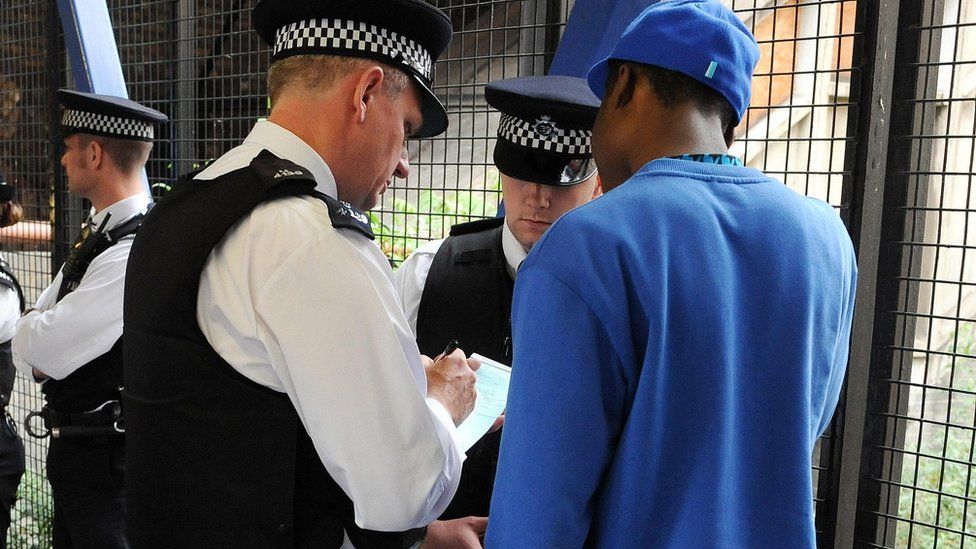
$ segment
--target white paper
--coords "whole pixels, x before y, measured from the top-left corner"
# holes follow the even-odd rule
[[[485,435],[505,409],[511,373],[510,367],[474,353],[471,358],[478,360],[481,364],[480,368],[476,371],[477,379],[476,383],[477,397],[474,410],[458,427],[458,433],[462,449],[466,451]]]

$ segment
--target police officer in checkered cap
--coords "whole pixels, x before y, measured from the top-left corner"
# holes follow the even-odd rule
[[[494,150],[494,163],[500,174],[505,216],[453,226],[450,238],[427,243],[414,252],[395,273],[398,292],[422,353],[433,353],[445,338],[457,337],[468,350],[509,365],[512,359],[510,311],[516,271],[539,237],[565,212],[589,201],[601,191],[590,145],[591,130],[600,104],[582,78],[550,75],[507,79],[490,83],[485,90],[486,101],[501,113]],[[444,546],[467,532],[483,534],[489,509],[501,431],[488,434],[468,451],[458,492],[448,509],[429,529],[429,542],[444,537]]]
[[[458,447],[456,426],[473,409],[475,361],[468,362],[460,350],[431,361],[422,359],[393,288],[390,264],[374,242],[367,214],[394,177],[406,177],[409,169],[404,140],[443,133],[447,123],[446,111],[431,91],[433,64],[447,46],[453,29],[445,14],[421,0],[259,0],[251,16],[257,32],[272,49],[268,83],[272,109],[239,146],[175,186],[151,213],[134,247],[126,287],[126,406],[128,437],[127,517],[131,541],[137,547],[407,547],[422,539],[424,526],[440,515],[455,493],[464,454]]]
[[[40,296],[32,309],[18,321],[11,345],[16,368],[41,383],[46,406],[33,416],[32,433],[51,436],[46,467],[54,498],[54,547],[126,547],[122,487],[125,470],[125,441],[119,389],[122,385],[122,299],[127,260],[134,236],[152,202],[143,185],[142,170],[151,151],[156,127],[168,119],[163,113],[123,98],[60,89],[56,95],[62,107],[62,135],[65,149],[61,160],[71,194],[89,200],[93,211],[53,283]]]

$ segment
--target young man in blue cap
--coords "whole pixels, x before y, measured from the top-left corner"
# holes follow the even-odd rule
[[[589,85],[603,101],[594,130],[594,152],[607,195],[562,217],[538,242],[520,270],[513,304],[514,368],[487,539],[488,547],[815,547],[810,453],[834,411],[846,364],[856,278],[855,259],[850,238],[834,210],[822,202],[804,197],[726,154],[734,132],[749,103],[751,76],[759,55],[755,40],[734,14],[716,1],[676,0],[651,5],[628,28],[609,57],[590,70]]]
[[[437,135],[447,127],[447,113],[430,89],[434,60],[446,49],[453,29],[444,13],[421,0],[260,0],[251,15],[259,36],[273,48],[268,81],[272,107],[268,119],[257,123],[243,143],[173,188],[150,214],[133,249],[125,299],[126,405],[129,451],[127,513],[129,538],[139,548],[409,547],[422,537],[420,529],[439,516],[454,495],[464,454],[458,447],[456,427],[473,408],[476,361],[467,362],[460,350],[425,365],[396,296],[389,262],[373,241],[367,214],[394,177],[407,177],[404,139]]]
[[[64,153],[61,160],[71,193],[90,201],[93,211],[57,276],[17,324],[12,343],[13,362],[23,373],[41,382],[46,404],[39,414],[51,436],[47,459],[47,473],[52,489],[54,505],[53,543],[55,548],[97,547],[110,549],[129,546],[124,536],[123,483],[125,472],[124,420],[120,403],[120,389],[123,384],[122,343],[123,287],[127,261],[135,234],[152,202],[143,185],[142,171],[152,148],[154,126],[168,120],[164,114],[127,99],[60,89],[57,96],[63,108]]]
[[[422,353],[433,354],[444,341],[456,337],[468,351],[511,365],[511,305],[514,282],[519,265],[547,228],[564,213],[591,200],[601,191],[589,137],[600,104],[583,79],[564,76],[538,76],[508,79],[490,83],[484,92],[488,104],[502,112],[493,157],[501,176],[505,217],[481,220],[454,226],[448,239],[427,243],[410,256],[395,274],[398,292]],[[452,523],[433,523],[430,529],[430,544],[445,532],[470,527],[483,532],[490,503],[501,432],[490,433],[468,451],[457,493],[441,519],[467,519]],[[467,532],[468,541],[478,544],[477,536]],[[464,541],[455,539],[452,546],[456,547]]]

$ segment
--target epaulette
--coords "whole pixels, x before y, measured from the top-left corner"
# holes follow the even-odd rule
[[[453,226],[450,231],[450,236],[457,236],[479,232],[494,229],[501,226],[504,221],[504,217],[495,217],[463,223]]]
[[[375,238],[371,226],[369,215],[362,211],[357,209],[347,202],[333,198],[322,193],[314,193],[325,202],[328,208],[330,217],[333,227],[338,228],[346,228],[356,230],[371,240]]]
[[[315,179],[309,170],[289,160],[280,158],[265,149],[252,159],[249,166],[263,183],[266,187],[271,188],[285,182],[292,181],[308,181],[315,185]]]
[[[313,189],[316,183],[314,177],[309,170],[291,161],[279,158],[268,150],[263,150],[250,162],[250,167],[264,184],[271,190],[274,196],[273,189],[283,183],[302,181],[310,183]],[[344,228],[356,230],[371,239],[375,238],[371,228],[370,219],[367,214],[355,208],[347,202],[333,198],[323,193],[314,191],[309,194],[322,200],[327,206],[333,227],[338,228]]]

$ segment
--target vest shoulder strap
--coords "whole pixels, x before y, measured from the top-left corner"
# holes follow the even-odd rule
[[[458,236],[467,234],[476,233],[500,227],[504,221],[504,217],[495,217],[468,222],[452,226],[449,236]]]

